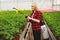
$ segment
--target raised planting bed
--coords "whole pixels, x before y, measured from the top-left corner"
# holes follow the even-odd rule
[[[57,40],[60,40],[60,12],[43,12],[43,16],[47,23],[49,27],[55,36]]]
[[[19,13],[21,12],[16,13],[16,11],[11,11],[8,10],[4,11],[0,11],[0,35],[3,35],[1,37],[5,38],[2,40],[11,40],[20,34],[21,34],[21,33],[25,27],[26,23],[27,23],[26,20],[22,14]],[[26,11],[22,11],[28,15],[30,14],[30,11],[28,10]]]

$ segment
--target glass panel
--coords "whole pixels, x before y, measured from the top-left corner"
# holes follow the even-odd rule
[[[54,0],[54,5],[59,5],[60,4],[60,0]]]
[[[60,0],[57,0],[57,4],[60,4]]]
[[[50,9],[51,7],[51,0],[1,0],[3,1],[0,0],[1,2],[0,1],[1,6],[0,4],[0,9],[4,9],[7,10],[5,9],[9,10],[13,8],[13,7],[20,8],[31,9],[31,7],[30,7],[32,2],[37,2],[38,5],[40,9]]]
[[[54,6],[53,9],[58,10],[60,10],[60,6]]]

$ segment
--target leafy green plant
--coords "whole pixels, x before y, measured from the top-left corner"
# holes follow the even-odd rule
[[[24,28],[27,22],[26,21],[26,20],[23,15],[22,15],[19,11],[17,15],[16,12],[17,11],[12,11],[6,10],[8,11],[0,11],[0,35],[3,35],[4,39],[5,40],[12,40],[15,36],[20,35],[18,33],[21,27],[23,27]],[[26,13],[28,16],[30,13],[30,11],[28,10],[23,12]]]
[[[60,37],[60,12],[43,12],[43,16],[49,26],[53,31],[53,32],[56,37]]]

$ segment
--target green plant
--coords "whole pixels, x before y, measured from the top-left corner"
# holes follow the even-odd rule
[[[60,37],[60,12],[43,12],[43,16],[46,21],[48,25],[53,31],[53,32],[56,37]]]
[[[17,14],[16,15],[16,11],[12,11],[6,10],[8,11],[0,11],[0,35],[3,35],[4,39],[5,40],[12,40],[12,38],[13,38],[18,35],[20,35],[18,33],[21,27],[23,27],[24,28],[26,24],[27,23],[25,18],[24,17],[20,12]],[[30,11],[28,10],[24,11],[22,11],[28,15],[30,14]]]

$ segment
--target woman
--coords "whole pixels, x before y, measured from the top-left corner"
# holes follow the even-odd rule
[[[41,31],[40,20],[42,20],[42,13],[39,11],[36,3],[33,3],[31,9],[32,9],[32,13],[30,17],[28,15],[27,20],[31,22],[32,26],[33,33],[34,39],[35,40],[41,40]]]

